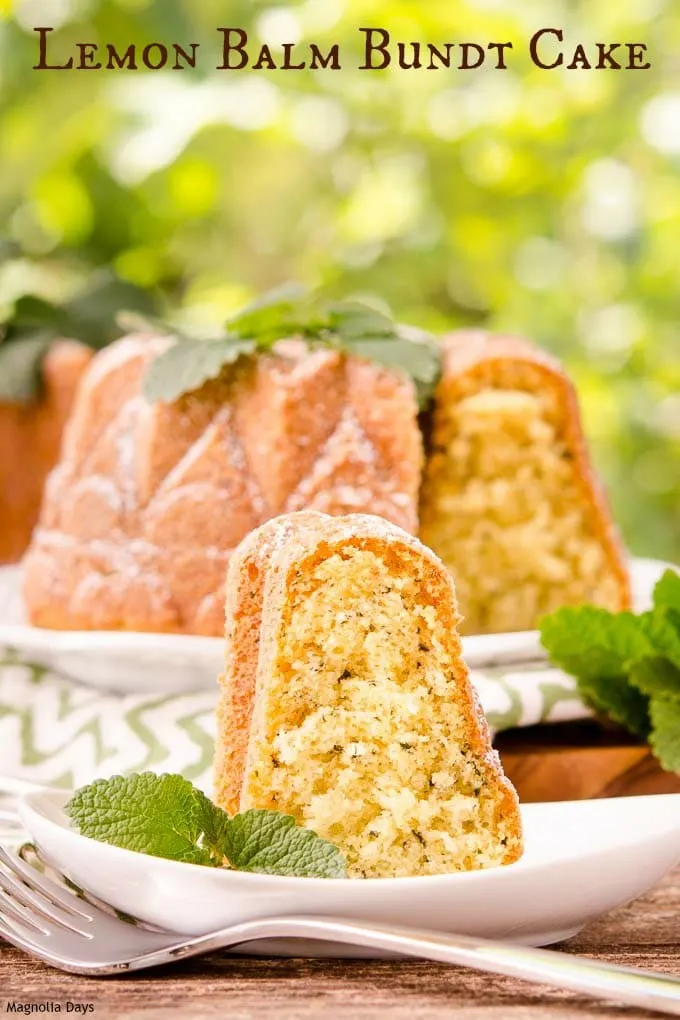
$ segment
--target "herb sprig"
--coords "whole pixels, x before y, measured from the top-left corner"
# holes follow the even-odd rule
[[[243,871],[291,876],[333,878],[345,877],[345,862],[342,854],[335,846],[304,827],[299,826],[291,816],[272,810],[248,810],[231,818],[181,775],[146,772],[98,780],[75,791],[65,810],[81,834],[116,846],[168,859],[213,867],[224,866]]]
[[[143,314],[152,312],[156,303],[153,296],[105,271],[91,275],[85,287],[69,299],[59,303],[48,300],[36,293],[26,293],[16,298],[0,317],[0,400],[25,403],[34,399],[40,392],[42,361],[54,340],[61,338],[78,340],[95,349],[101,348],[120,335],[115,322],[116,311],[121,307],[127,307]]]
[[[664,769],[680,773],[680,574],[668,569],[654,588],[653,609],[636,615],[631,612],[612,613],[593,606],[565,607],[546,617],[540,623],[541,641],[555,664],[576,678],[579,691],[584,701],[597,711],[605,714],[637,736],[647,741]]]
[[[207,381],[218,377],[226,366],[234,364],[240,357],[268,352],[280,340],[295,337],[303,340],[312,348],[329,348],[370,360],[389,368],[405,372],[414,382],[421,408],[429,402],[441,370],[439,348],[429,335],[421,334],[416,341],[406,336],[405,331],[388,316],[360,301],[327,302],[306,293],[296,285],[287,285],[268,293],[227,320],[219,336],[209,339],[198,339],[183,335],[173,328],[156,322],[155,328],[174,336],[176,341],[149,364],[143,383],[143,392],[149,401],[172,401]]]

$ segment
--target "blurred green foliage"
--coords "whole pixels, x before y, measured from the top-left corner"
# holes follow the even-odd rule
[[[564,358],[578,386],[596,459],[607,481],[621,526],[634,552],[680,560],[680,299],[678,245],[680,234],[680,90],[676,52],[680,51],[680,9],[674,0],[530,0],[516,5],[503,0],[405,2],[401,0],[315,0],[277,5],[247,0],[17,0],[4,0],[5,20],[0,26],[0,222],[31,259],[0,268],[0,303],[36,271],[52,286],[66,263],[110,268],[132,283],[161,291],[195,322],[222,319],[254,294],[290,278],[324,288],[333,295],[378,296],[402,319],[436,332],[471,324],[523,333]],[[387,27],[396,41],[514,41],[508,71],[357,71],[361,25]],[[54,25],[53,53],[69,55],[74,41],[201,43],[196,71],[35,72],[35,25]],[[245,26],[252,41],[340,41],[345,60],[342,71],[216,72],[219,26]],[[566,42],[647,42],[651,71],[541,71],[528,62],[527,39],[544,25],[564,27]]]

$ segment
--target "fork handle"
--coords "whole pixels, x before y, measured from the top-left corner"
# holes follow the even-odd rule
[[[680,1016],[680,979],[631,968],[607,964],[574,955],[474,937],[410,929],[380,924],[364,924],[331,917],[298,916],[254,920],[230,928],[230,940],[249,941],[262,938],[307,938],[338,942],[395,952],[410,956],[463,966],[569,990],[642,1008]]]

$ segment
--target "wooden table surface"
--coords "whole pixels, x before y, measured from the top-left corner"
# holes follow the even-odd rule
[[[327,1020],[451,1020],[569,1020],[608,1017],[624,1020],[660,1016],[635,1009],[597,1003],[582,996],[429,962],[291,960],[214,956],[135,976],[110,979],[84,979],[49,969],[0,942],[0,1013],[8,1015],[7,1003],[48,1003],[47,1009],[31,1015],[83,1015],[82,1011],[67,1010],[67,1003],[93,1004],[86,1015],[98,1018],[163,1018],[175,1015],[197,1020],[216,1017],[228,1020],[273,1017],[277,1020],[306,1020],[318,1017]],[[599,959],[680,975],[680,867],[653,891],[632,904],[606,915],[564,946],[566,951],[582,953]]]

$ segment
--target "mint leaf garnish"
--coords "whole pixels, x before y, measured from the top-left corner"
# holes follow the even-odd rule
[[[652,732],[650,740],[651,747],[665,770],[680,773],[680,699],[674,698],[652,697],[650,707],[650,713],[652,724]]]
[[[439,355],[433,343],[428,341],[416,342],[398,337],[372,338],[345,339],[344,349],[349,353],[389,368],[404,371],[416,383],[420,397],[420,404],[432,391],[440,373]]]
[[[314,317],[312,309],[305,307],[305,290],[300,286],[292,283],[285,284],[266,293],[230,317],[226,323],[226,329],[232,334],[241,338],[257,339],[259,346],[264,347],[293,334],[317,331],[325,324]]]
[[[234,817],[227,828],[223,845],[227,856],[233,867],[246,871],[275,874],[334,878],[345,877],[345,860],[337,848],[311,831],[297,825],[293,817],[275,811],[251,809]]]
[[[670,660],[680,670],[680,612],[666,606],[661,606],[648,613],[644,613],[639,616],[640,625],[647,639],[655,650]]]
[[[578,687],[584,701],[596,711],[607,716],[642,739],[648,739],[650,727],[648,713],[648,699],[637,689],[628,684],[626,676],[621,675],[578,678]]]
[[[667,569],[655,586],[653,598],[655,608],[670,608],[680,613],[680,574],[673,570]]]
[[[540,623],[541,640],[553,662],[576,679],[578,688],[584,702],[643,739],[648,739],[663,768],[680,771],[680,612],[675,601],[680,593],[680,581],[672,571],[667,571],[655,589],[653,610],[636,615],[630,612],[612,613],[594,606],[566,607],[542,619]]]
[[[646,628],[641,619],[628,612],[613,613],[598,607],[588,605],[577,607],[565,607],[543,618],[539,623],[541,640],[554,662],[568,673],[584,678],[598,679],[603,676],[613,677],[625,675],[627,663],[636,658],[652,654],[654,649],[645,633]]]
[[[113,845],[159,857],[206,866],[229,866],[238,870],[283,875],[317,877],[345,877],[344,857],[337,848],[311,831],[297,825],[293,817],[274,811],[251,810],[231,818],[181,775],[145,773],[99,780],[77,790],[67,804],[65,810],[81,834]]]
[[[139,774],[98,780],[76,791],[66,806],[66,811],[83,835],[118,846],[152,855],[191,863],[209,865],[214,863],[209,849],[200,843],[205,823],[205,796],[181,776],[169,774],[160,776],[148,772]]]
[[[346,301],[329,305],[324,312],[327,317],[327,328],[343,338],[345,342],[383,338],[393,338],[395,334],[395,325],[390,317],[374,308],[359,301]]]
[[[174,343],[156,357],[147,367],[142,385],[144,395],[149,402],[175,400],[184,393],[197,389],[207,381],[218,377],[225,366],[235,363],[240,356],[254,353],[257,347],[253,341],[226,337],[222,339],[204,341],[185,339]]]
[[[225,367],[232,364],[242,355],[252,355],[269,351],[278,341],[295,337],[304,341],[312,348],[329,348],[367,359],[408,375],[414,382],[420,406],[424,407],[430,400],[441,371],[441,355],[437,344],[425,333],[414,341],[404,335],[404,330],[387,315],[359,301],[328,303],[306,294],[296,285],[287,285],[265,295],[227,320],[218,337],[202,339],[181,337],[175,328],[152,322],[152,327],[177,337],[174,344],[150,363],[144,376],[143,391],[148,400],[173,400],[196,388],[208,379],[217,378]]]
[[[630,683],[641,692],[651,696],[658,695],[680,699],[680,670],[666,658],[657,656],[643,658],[633,663],[630,669]]]

